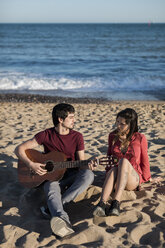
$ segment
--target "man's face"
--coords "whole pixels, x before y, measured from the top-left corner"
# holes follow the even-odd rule
[[[70,129],[73,129],[74,127],[75,117],[74,113],[68,113],[68,115],[64,120],[63,119],[61,123],[63,127]]]

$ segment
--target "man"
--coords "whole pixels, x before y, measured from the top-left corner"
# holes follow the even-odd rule
[[[52,118],[54,127],[47,129],[36,134],[32,139],[28,140],[16,148],[15,152],[18,158],[23,161],[26,165],[36,173],[41,176],[47,173],[47,171],[44,164],[37,163],[32,162],[27,156],[25,152],[28,149],[32,149],[41,144],[44,148],[44,152],[47,153],[52,151],[56,151],[64,153],[68,159],[75,160],[84,160],[85,157],[84,152],[84,142],[82,134],[74,130],[73,130],[75,119],[75,115],[74,117],[75,110],[73,106],[69,104],[62,103],[57,105],[53,109],[52,114]],[[44,181],[44,191],[47,198],[47,204],[51,215],[51,219],[50,223],[52,231],[56,236],[62,237],[74,233],[74,231],[70,223],[68,215],[65,211],[63,207],[66,203],[68,203],[72,201],[81,193],[92,183],[94,179],[94,175],[92,171],[93,167],[92,163],[90,163],[87,169],[77,168],[71,169],[67,169],[63,177],[60,181]]]

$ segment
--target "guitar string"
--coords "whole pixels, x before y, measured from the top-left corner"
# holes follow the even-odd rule
[[[49,161],[52,162],[55,167],[60,168],[72,168],[79,167],[79,165],[82,166],[80,165],[84,166],[88,165],[88,163],[92,160],[79,160],[75,161],[63,161],[57,162]],[[98,164],[101,160],[102,159],[97,159]]]

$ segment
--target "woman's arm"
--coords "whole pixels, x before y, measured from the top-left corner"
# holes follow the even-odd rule
[[[143,182],[149,181],[151,177],[150,168],[148,154],[148,143],[146,138],[143,134],[142,136],[141,145],[141,162],[140,164],[142,172],[142,176]]]

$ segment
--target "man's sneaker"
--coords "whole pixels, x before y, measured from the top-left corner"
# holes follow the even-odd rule
[[[106,204],[102,201],[100,201],[93,212],[93,215],[96,216],[102,217],[106,216],[106,212],[105,214],[106,208]]]
[[[51,219],[51,217],[49,209],[44,207],[45,206],[41,206],[40,209],[41,212],[44,218],[49,219]]]
[[[59,217],[54,217],[52,218],[50,223],[51,227],[53,233],[61,238],[62,238],[69,235],[74,233],[74,231],[71,226],[68,222]]]
[[[119,216],[120,214],[120,205],[119,201],[115,200],[113,200],[109,209],[108,215],[111,216]]]

